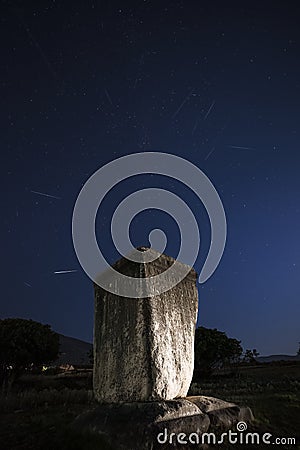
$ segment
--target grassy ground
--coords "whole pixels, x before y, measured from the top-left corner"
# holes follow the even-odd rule
[[[70,425],[77,415],[95,406],[91,390],[85,388],[77,389],[60,385],[49,378],[50,388],[47,388],[47,378],[39,386],[39,390],[34,389],[24,390],[13,392],[8,396],[0,395],[0,450],[7,450],[100,450],[108,450],[109,448],[100,437],[87,434],[83,435],[71,428]],[[281,445],[275,448],[300,448],[300,365],[290,365],[266,366],[242,369],[238,378],[230,378],[220,377],[191,384],[190,395],[206,395],[218,397],[238,404],[250,406],[256,419],[254,429],[263,432],[268,432],[277,437],[296,437],[298,445],[289,447]],[[241,448],[266,448],[249,445]],[[220,446],[221,450],[226,450],[229,446]],[[230,448],[238,448],[236,445]]]
[[[65,388],[59,390],[51,388],[40,391],[34,390],[16,393],[12,393],[8,396],[4,396],[0,397],[1,410],[0,417],[0,450],[7,450],[84,450],[108,450],[110,449],[101,438],[87,433],[83,434],[70,427],[74,419],[83,412],[94,407],[95,405],[91,391]]]

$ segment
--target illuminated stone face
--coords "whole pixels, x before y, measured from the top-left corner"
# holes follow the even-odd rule
[[[191,268],[189,274],[178,284],[168,291],[155,296],[140,298],[126,298],[110,293],[95,285],[94,364],[94,391],[96,399],[100,402],[126,402],[160,400],[168,400],[186,396],[192,379],[194,363],[194,336],[198,307],[198,295],[196,285],[196,272]],[[138,263],[129,261],[123,258],[115,264],[115,268],[126,275],[137,278],[155,276],[171,266],[175,259],[162,255],[150,263]]]

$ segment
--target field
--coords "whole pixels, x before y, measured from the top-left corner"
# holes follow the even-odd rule
[[[27,377],[26,384],[7,395],[0,396],[1,411],[0,416],[0,450],[55,450],[78,450],[105,450],[109,448],[100,437],[86,434],[82,435],[69,427],[78,414],[95,406],[89,379],[79,376],[60,378],[43,375],[38,377]],[[253,429],[262,432],[268,432],[277,437],[296,437],[297,445],[289,446],[279,445],[275,448],[300,448],[300,364],[262,365],[242,368],[236,377],[221,376],[191,384],[190,395],[206,395],[218,397],[251,407],[255,417]],[[241,448],[259,448],[249,445]],[[222,445],[222,449],[231,448]]]

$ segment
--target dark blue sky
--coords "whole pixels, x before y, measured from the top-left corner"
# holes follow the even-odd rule
[[[120,156],[143,151],[169,152],[190,160],[209,176],[222,198],[228,221],[228,240],[221,264],[211,279],[200,287],[200,324],[226,331],[229,336],[241,339],[244,348],[257,348],[261,354],[280,353],[296,354],[300,340],[299,319],[300,220],[299,133],[300,103],[300,13],[296,3],[272,2],[149,2],[51,1],[37,2],[6,1],[1,16],[2,49],[1,96],[2,239],[3,237],[1,316],[30,318],[50,324],[58,332],[91,341],[93,322],[93,284],[81,269],[73,249],[71,231],[72,212],[76,198],[83,184],[99,167]],[[109,222],[114,209],[122,199],[142,186],[164,187],[182,196],[194,211],[199,221],[203,243],[195,269],[199,272],[208,250],[210,231],[207,216],[194,195],[176,181],[160,177],[140,176],[115,187],[99,210],[97,224],[98,242],[109,260],[119,259],[109,234]],[[148,232],[162,224],[169,237],[167,253],[176,256],[179,239],[176,224],[165,214],[152,210],[138,215],[131,227],[134,245],[147,245]],[[55,270],[77,269],[72,274],[54,275]],[[30,191],[46,193],[59,198],[45,197]]]

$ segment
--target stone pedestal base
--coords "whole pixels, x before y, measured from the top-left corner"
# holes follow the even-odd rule
[[[100,405],[93,410],[85,413],[77,417],[74,423],[76,429],[86,430],[101,435],[114,450],[148,450],[185,448],[183,449],[208,448],[204,446],[195,445],[204,433],[218,432],[229,430],[236,431],[235,424],[240,421],[248,423],[254,419],[250,408],[238,406],[212,397],[198,396],[167,401],[151,402],[138,402]]]

